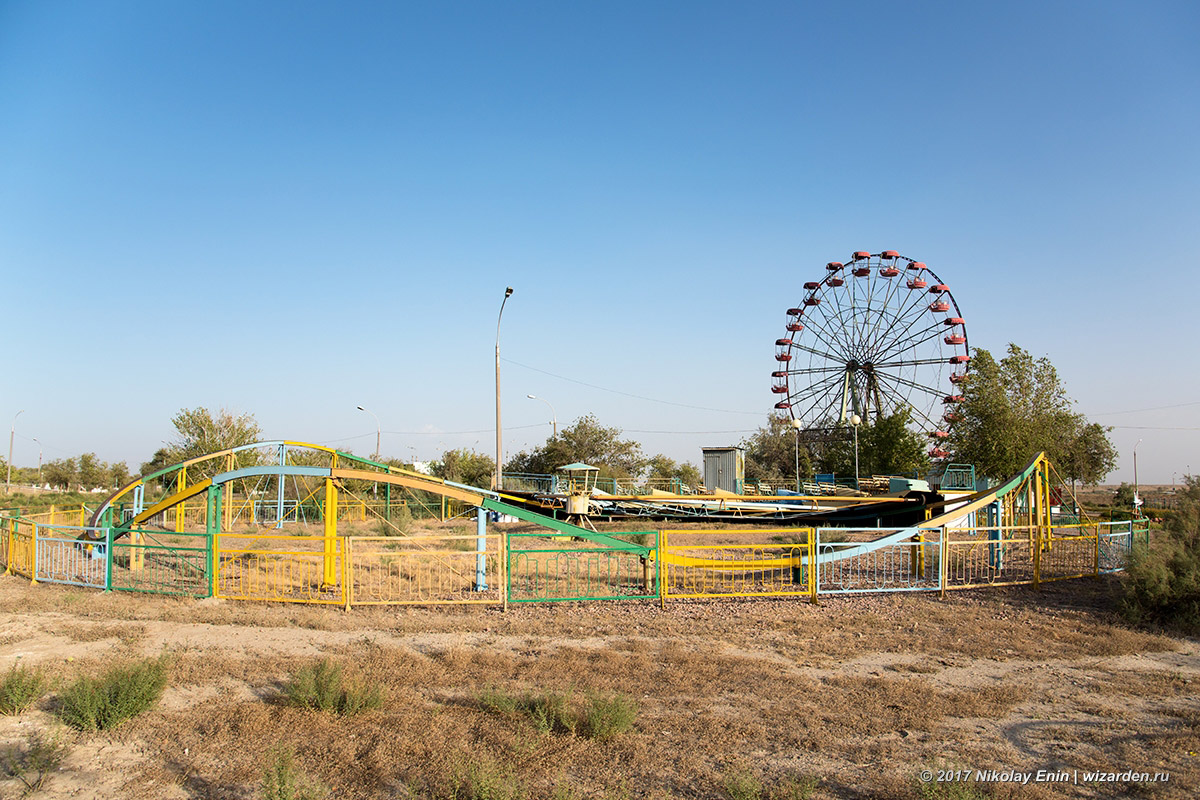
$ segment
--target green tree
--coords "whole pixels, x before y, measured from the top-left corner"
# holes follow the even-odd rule
[[[755,433],[742,441],[740,446],[745,449],[745,478],[747,483],[767,482],[792,484],[796,481],[797,435],[788,415],[773,414],[768,417],[767,425],[758,429]],[[799,448],[799,474],[803,478],[812,474],[812,460],[809,445],[801,441]]]
[[[446,450],[440,458],[431,465],[431,470],[435,476],[454,482],[476,487],[488,487],[495,469],[495,462],[491,457],[465,448]]]
[[[252,414],[236,414],[223,408],[215,414],[203,406],[193,409],[181,409],[171,420],[178,434],[168,450],[169,463],[173,464],[201,456],[253,443],[259,440],[261,429]],[[195,477],[209,476],[225,468],[218,460],[198,465]],[[246,453],[239,458],[239,466],[247,466],[256,460],[254,454]],[[189,468],[189,476],[194,471]]]
[[[602,426],[592,414],[579,418],[569,427],[560,430],[558,436],[548,439],[545,444],[529,452],[522,451],[511,458],[504,468],[506,472],[519,473],[552,474],[560,467],[570,463],[581,462],[600,468],[600,476],[626,480],[640,475],[647,464],[639,442],[621,439],[621,428]]]
[[[97,457],[95,453],[83,453],[78,458],[78,472],[77,479],[80,485],[86,490],[106,485],[109,476],[107,465]]]
[[[1108,430],[1088,422],[1082,414],[1076,413],[1055,368],[1047,358],[1034,359],[1029,353],[1014,344],[1009,344],[1007,356],[997,362],[987,350],[979,349],[974,352],[969,380],[964,385],[964,401],[953,410],[957,418],[950,426],[949,448],[955,460],[974,464],[980,474],[994,478],[1003,478],[1015,474],[1037,453],[1044,450],[1055,465],[1074,473],[1086,482],[1099,482],[1115,465],[1115,452],[1107,438]]]
[[[52,460],[44,464],[43,471],[43,478],[46,483],[55,488],[70,490],[77,481],[77,466],[74,458]]]
[[[699,486],[704,482],[699,468],[689,462],[679,463],[662,454],[658,454],[647,460],[647,480],[658,482],[677,482],[685,486],[694,488]]]
[[[128,466],[125,461],[111,463],[108,467],[110,485],[117,488],[122,487],[129,482],[131,477]]]
[[[903,408],[889,414],[865,420],[858,428],[858,474],[862,476],[879,475],[924,475],[930,467],[926,437],[908,427],[911,417],[911,409]],[[855,472],[855,455],[853,430],[849,438],[832,443],[825,447],[818,462],[821,471],[852,476]]]
[[[1135,621],[1165,625],[1190,633],[1200,632],[1200,477],[1186,476],[1182,490],[1178,494],[1179,506],[1167,519],[1163,530],[1149,546],[1137,544],[1133,547],[1123,580],[1124,593],[1123,605],[1126,615]]]

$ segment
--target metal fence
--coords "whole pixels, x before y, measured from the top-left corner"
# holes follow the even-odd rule
[[[652,599],[658,596],[658,561],[631,548],[610,547],[565,536],[509,533],[508,538],[507,565],[507,594],[510,602],[626,599]],[[657,534],[651,533],[621,534],[633,538],[648,537],[652,547]]]
[[[812,528],[773,530],[663,530],[660,537],[662,571],[660,595],[664,603],[668,598],[704,598],[814,596],[815,588],[813,569],[815,538]]]
[[[1046,582],[1121,571],[1134,549],[1149,543],[1148,522],[1072,523],[1045,528],[1013,526],[882,529],[825,528],[678,530],[616,534],[603,542],[545,532],[458,532],[389,536],[290,535],[274,530],[205,534],[136,529],[114,537],[113,529],[47,523],[13,515],[0,517],[0,557],[6,572],[42,582],[120,591],[255,601],[338,605],[493,604],[621,599],[630,600],[750,597],[818,597],[823,594],[946,590]]]

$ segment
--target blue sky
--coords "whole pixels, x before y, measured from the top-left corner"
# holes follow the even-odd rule
[[[26,409],[17,423],[15,463],[36,463],[38,436],[49,459],[89,451],[136,466],[173,433],[169,419],[180,407],[226,407],[255,414],[267,436],[325,442],[369,454],[376,430],[360,403],[382,418],[384,455],[429,459],[446,446],[494,450],[493,356],[496,315],[506,284],[516,287],[502,325],[505,454],[540,443],[548,433],[546,397],[563,425],[587,412],[641,440],[646,450],[698,463],[700,447],[733,444],[766,420],[774,341],[807,282],[852,251],[893,249],[926,262],[950,285],[967,321],[971,344],[1000,353],[1010,340],[1055,362],[1080,410],[1112,426],[1123,464],[1109,481],[1130,480],[1136,440],[1141,482],[1168,482],[1200,459],[1200,372],[1195,348],[1200,167],[1200,10],[1193,3],[438,3],[72,2],[0,0],[0,256],[8,345],[0,420]]]

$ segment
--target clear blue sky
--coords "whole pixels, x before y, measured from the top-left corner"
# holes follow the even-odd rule
[[[852,251],[893,249],[926,262],[950,284],[967,320],[971,344],[1000,352],[1011,340],[1055,362],[1082,411],[1112,426],[1123,464],[1110,480],[1131,480],[1134,442],[1143,483],[1200,468],[1197,250],[1200,246],[1200,8],[1193,2],[839,3],[547,3],[75,2],[0,0],[0,262],[7,338],[0,421],[18,412],[15,463],[36,463],[38,436],[51,459],[88,451],[138,467],[173,431],[168,420],[180,407],[223,406],[255,414],[266,434],[373,451],[374,420],[354,408],[361,403],[382,418],[385,455],[428,459],[449,445],[494,450],[493,344],[504,286],[517,290],[505,309],[502,337],[506,455],[546,438],[549,399],[562,425],[587,412],[641,440],[647,450],[698,463],[700,446],[733,444],[767,419],[773,343],[806,282]]]

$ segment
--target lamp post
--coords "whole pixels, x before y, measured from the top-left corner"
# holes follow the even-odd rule
[[[369,410],[358,404],[357,409],[370,414],[374,417],[377,423],[377,444],[374,456],[374,460],[379,460],[380,456],[381,426],[378,416]]]
[[[1135,485],[1134,504],[1134,511],[1137,512],[1141,504],[1140,499],[1137,464],[1137,448],[1144,439],[1139,439],[1135,444],[1133,450],[1133,461]]]
[[[504,297],[501,304],[497,321],[495,348],[495,374],[496,392],[495,396],[496,414],[496,462],[494,488],[497,492],[502,489],[502,436],[500,386],[500,325],[504,308],[508,298],[512,295],[514,291],[512,287],[506,287]]]
[[[41,483],[43,452],[42,444],[37,437],[32,437],[32,441],[37,442],[39,446],[38,480],[39,486]]]
[[[855,462],[855,477],[856,481],[855,490],[859,489],[859,457],[858,434],[858,428],[862,421],[861,417],[857,414],[853,414],[850,418],[850,422],[854,430]]]
[[[544,398],[538,397],[532,394],[527,394],[527,399],[533,399],[540,400],[548,405],[552,413],[552,438],[556,438],[557,434],[557,428],[556,413],[552,404]]]
[[[15,423],[18,416],[25,411],[21,409],[14,415],[10,431],[10,444],[8,454],[6,485],[6,494],[10,492],[11,486],[12,459],[13,457],[13,444],[15,433]]]
[[[799,465],[800,432],[803,424],[801,420],[793,418],[791,423],[795,432],[795,466],[796,490],[798,494],[802,494]]]

